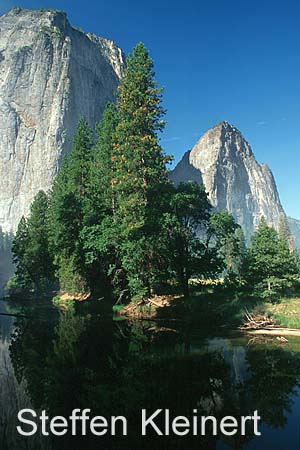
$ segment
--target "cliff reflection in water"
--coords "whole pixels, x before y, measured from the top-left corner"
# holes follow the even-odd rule
[[[15,329],[10,342],[6,319],[1,319],[1,422],[2,432],[1,448],[17,449],[93,449],[97,448],[132,449],[139,448],[141,444],[140,425],[140,410],[145,407],[150,411],[159,408],[169,408],[172,416],[183,415],[189,416],[195,407],[202,415],[214,415],[218,418],[228,415],[236,416],[251,415],[257,409],[263,420],[263,438],[253,438],[253,430],[248,428],[246,436],[219,439],[214,437],[168,437],[150,436],[142,440],[143,448],[174,449],[192,448],[203,449],[267,449],[266,442],[272,442],[272,450],[281,450],[280,439],[284,436],[286,448],[297,449],[298,431],[294,405],[298,389],[300,373],[300,358],[297,348],[299,341],[293,340],[285,347],[275,341],[266,343],[254,342],[247,345],[248,339],[242,338],[206,337],[196,329],[166,325],[140,322],[136,323],[118,322],[89,315],[83,316],[67,311],[51,321],[36,319],[19,319],[9,327]],[[94,415],[123,415],[128,418],[129,437],[117,436],[111,439],[88,436],[81,438],[68,436],[52,439],[39,437],[34,440],[17,437],[15,433],[16,411],[30,405],[36,410],[46,409],[50,415],[68,416],[73,408],[91,408]]]

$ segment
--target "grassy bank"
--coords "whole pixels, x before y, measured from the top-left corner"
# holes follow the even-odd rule
[[[221,289],[203,288],[200,290],[194,290],[188,298],[181,295],[171,296],[172,295],[158,297],[140,302],[131,302],[124,307],[113,308],[115,313],[133,319],[175,319],[187,322],[197,323],[204,327],[219,327],[234,328],[239,326],[243,320],[245,308],[251,308],[256,305],[252,298],[240,296],[231,292],[225,292]]]
[[[182,296],[168,296],[166,300],[160,305],[160,297],[147,305],[132,302],[125,307],[120,307],[116,308],[115,312],[131,318],[148,319],[162,319],[175,318],[189,322],[197,323],[203,327],[235,329],[243,325],[245,318],[245,310],[254,315],[261,315],[272,318],[275,322],[276,326],[281,327],[300,329],[300,298],[296,297],[292,298],[282,298],[276,303],[271,303],[244,293],[236,292],[225,289],[221,287],[205,287],[200,289],[195,289],[187,299]]]
[[[203,320],[207,321],[216,325],[231,328],[239,327],[245,321],[245,310],[249,311],[254,315],[259,314],[274,319],[276,326],[280,327],[300,329],[300,297],[288,298],[282,298],[276,303],[267,302],[260,299],[245,295],[236,295],[217,294],[215,293],[210,295],[200,294],[192,296],[187,302],[187,306],[190,312],[190,317],[194,320],[200,320],[202,315]]]
[[[266,303],[263,306],[265,313],[269,315],[275,319],[278,326],[300,329],[300,298],[285,298],[281,299],[278,303],[274,304]]]

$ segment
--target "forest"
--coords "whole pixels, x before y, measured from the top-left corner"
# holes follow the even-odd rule
[[[160,142],[165,125],[162,92],[155,79],[154,65],[145,46],[139,42],[128,59],[125,75],[119,87],[115,104],[107,104],[100,122],[94,131],[83,117],[79,121],[71,152],[65,157],[50,192],[39,191],[32,204],[29,217],[21,219],[11,247],[16,272],[7,284],[9,295],[26,292],[38,296],[55,292],[59,296],[66,293],[72,298],[79,294],[95,298],[103,295],[110,306],[117,302],[119,308],[129,302],[145,305],[149,299],[164,295],[177,296],[187,300],[197,291],[207,292],[207,280],[212,280],[209,289],[215,284],[217,293],[232,292],[241,296],[275,302],[284,296],[296,295],[300,288],[300,265],[298,252],[293,248],[287,224],[283,216],[278,231],[268,226],[263,216],[250,243],[246,243],[242,229],[228,211],[214,211],[203,186],[193,182],[174,184],[169,180],[168,173],[172,157],[165,154]]]

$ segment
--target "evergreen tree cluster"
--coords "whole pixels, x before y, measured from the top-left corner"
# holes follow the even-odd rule
[[[66,156],[56,178],[50,194],[39,192],[32,205],[29,219],[22,218],[13,245],[13,252],[16,269],[16,278],[20,286],[37,290],[57,283],[61,290],[68,292],[112,293],[116,295],[145,297],[176,288],[188,295],[190,277],[243,277],[250,283],[264,282],[274,276],[279,277],[287,273],[295,273],[298,269],[295,256],[290,252],[287,229],[281,225],[280,236],[263,221],[254,236],[251,247],[247,251],[242,230],[227,211],[213,212],[203,186],[190,182],[175,186],[169,181],[167,167],[170,160],[161,147],[159,137],[164,128],[164,110],[162,106],[162,92],[155,80],[152,60],[143,44],[138,44],[129,57],[125,76],[119,88],[116,105],[108,104],[96,129],[92,131],[83,117],[79,122],[71,153]]]
[[[19,224],[16,235],[13,241],[12,248],[13,260],[16,269],[15,273],[14,282],[15,286],[24,289],[44,290],[54,281],[54,268],[52,255],[49,246],[49,239],[50,227],[48,214],[49,212],[49,197],[41,190],[36,196],[31,206],[29,219],[22,217]]]
[[[278,232],[267,224],[263,216],[256,231],[253,235],[250,248],[246,250],[243,266],[243,276],[248,285],[253,287],[260,295],[270,300],[276,300],[280,294],[286,293],[291,288],[295,288],[299,289],[299,257],[293,248],[291,251],[291,242],[290,233],[286,225],[283,228],[281,220]]]

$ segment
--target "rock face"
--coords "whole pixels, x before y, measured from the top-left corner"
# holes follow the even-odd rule
[[[203,135],[190,152],[186,153],[181,161],[171,173],[170,177],[176,184],[182,181],[198,181],[202,180],[213,206],[218,210],[225,209],[232,213],[236,220],[242,227],[248,241],[260,220],[261,216],[265,217],[269,225],[278,228],[280,216],[285,215],[279,197],[273,175],[268,166],[257,162],[249,144],[235,127],[224,121],[218,124]]]
[[[21,216],[28,213],[29,207],[36,193],[41,189],[46,190],[50,188],[63,156],[71,147],[72,140],[78,119],[84,115],[92,127],[100,118],[106,103],[114,100],[115,92],[124,68],[124,57],[122,51],[111,41],[92,34],[86,34],[70,26],[65,13],[52,10],[27,10],[15,8],[0,18],[0,226],[5,231],[15,230]]]
[[[299,251],[300,245],[300,220],[289,217],[287,217],[287,223],[290,230],[292,236],[294,240],[294,244],[295,248]]]

